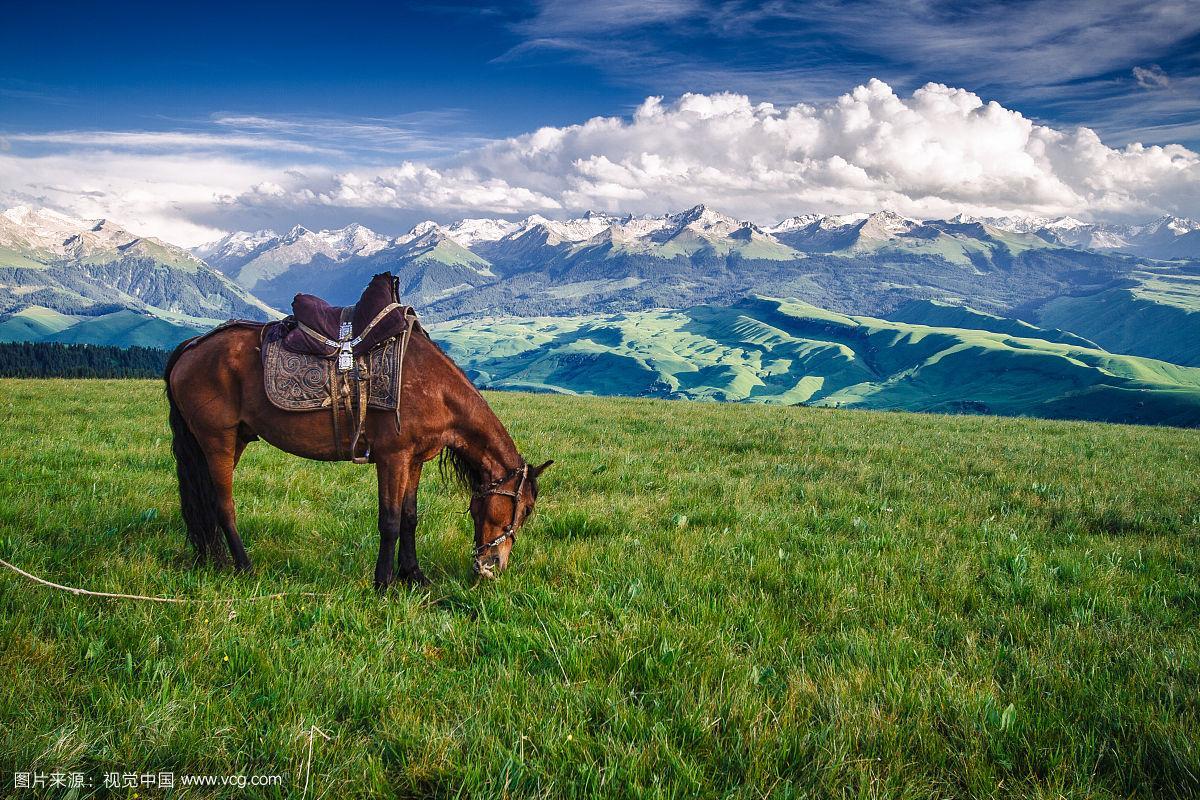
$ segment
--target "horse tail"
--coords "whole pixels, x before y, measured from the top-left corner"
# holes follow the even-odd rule
[[[216,491],[206,455],[188,424],[172,392],[170,380],[171,372],[179,358],[194,341],[190,340],[179,345],[169,358],[164,371],[164,378],[169,409],[169,422],[172,433],[172,450],[175,458],[182,516],[198,563],[211,559],[218,564],[226,559],[226,551],[220,534]]]

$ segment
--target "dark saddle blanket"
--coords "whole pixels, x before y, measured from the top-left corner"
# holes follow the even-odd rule
[[[343,307],[331,305],[317,296],[300,293],[295,296],[292,306],[293,313],[290,318],[294,323],[285,336],[284,348],[294,353],[321,356],[337,355],[337,347],[318,340],[313,333],[332,343],[349,338],[354,342],[352,350],[356,356],[370,351],[385,340],[402,335],[414,313],[411,307],[400,305],[395,279],[389,272],[374,276],[356,305]]]
[[[297,411],[344,408],[352,418],[362,416],[361,400],[370,408],[393,410],[399,406],[403,360],[409,334],[420,326],[412,307],[399,305],[395,279],[388,273],[375,276],[355,306],[335,307],[312,295],[298,294],[293,302],[293,315],[268,326],[263,335],[262,356],[266,394],[271,403],[282,410]]]

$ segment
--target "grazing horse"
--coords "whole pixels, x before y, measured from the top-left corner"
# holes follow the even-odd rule
[[[415,546],[417,491],[423,465],[441,454],[455,475],[471,491],[470,512],[474,521],[475,573],[490,579],[506,569],[518,529],[532,513],[537,496],[539,475],[553,462],[534,467],[527,464],[507,430],[466,375],[422,330],[410,337],[401,363],[401,411],[367,410],[361,424],[378,477],[378,523],[380,542],[373,583],[380,592],[399,579],[410,585],[428,584],[419,566]],[[337,437],[351,427],[326,411],[288,411],[275,407],[266,396],[261,350],[265,325],[239,322],[180,345],[170,356],[165,372],[183,519],[198,559],[227,564],[226,544],[238,571],[252,568],[237,529],[232,483],[234,470],[247,443],[259,438],[291,454],[314,460],[345,460],[345,446]]]

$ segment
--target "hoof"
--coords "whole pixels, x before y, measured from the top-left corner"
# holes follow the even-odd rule
[[[430,585],[431,581],[422,573],[420,569],[414,569],[403,577],[404,583],[410,588],[422,588]]]

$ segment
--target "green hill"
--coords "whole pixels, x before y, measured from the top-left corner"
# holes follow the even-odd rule
[[[584,317],[523,319],[438,324],[432,333],[481,385],[494,388],[604,395],[622,395],[903,410],[1002,414],[1200,426],[1200,370],[1046,339],[1075,338],[1060,332],[1029,331],[1036,336],[912,324],[838,314],[794,301],[754,297],[729,307],[702,306],[681,311],[657,311]]]
[[[1200,366],[1200,274],[1143,271],[1133,275],[1133,286],[1110,289],[1089,295],[1060,297],[1047,301],[1037,312],[1040,323],[1066,328],[1092,339],[1107,349],[1157,358],[1191,366]]]
[[[1040,328],[1018,319],[1008,318],[982,312],[967,306],[957,305],[935,300],[915,300],[905,303],[885,316],[889,320],[935,327],[956,328],[994,332],[1025,338],[1032,338],[1095,349],[1100,349],[1096,343],[1067,331],[1053,328]]]
[[[45,307],[33,305],[28,306],[0,321],[0,342],[39,341],[46,337],[57,333],[75,324],[79,319]]]
[[[170,350],[177,344],[210,328],[211,324],[196,324],[188,322],[186,316],[175,322],[154,315],[128,310],[121,310],[95,316],[67,315],[42,307],[30,306],[0,321],[0,342],[37,342],[102,345],[121,347],[143,347]]]
[[[42,337],[39,341],[154,348],[169,350],[182,341],[205,331],[212,326],[198,326],[173,323],[158,317],[126,310],[95,317],[84,317],[69,327]]]

